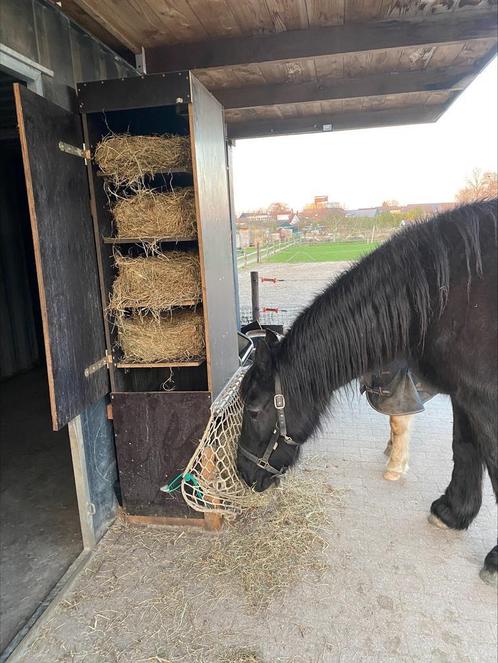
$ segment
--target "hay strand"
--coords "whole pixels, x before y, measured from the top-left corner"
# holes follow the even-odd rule
[[[176,170],[192,170],[190,140],[189,136],[181,136],[166,134],[159,136],[134,136],[126,134],[109,134],[96,147],[94,158],[103,174],[110,177],[115,186],[120,186],[142,182],[146,176],[152,176],[158,173],[164,173]]]
[[[150,363],[191,361],[205,358],[204,322],[202,313],[194,311],[180,311],[166,317],[133,315],[129,317],[119,317],[116,322],[118,331],[118,340],[123,353],[123,360],[132,363]]]
[[[172,251],[163,253],[157,253],[152,256],[127,257],[115,252],[115,262],[118,269],[118,275],[114,281],[109,307],[113,313],[123,312],[127,309],[132,308],[155,312],[181,306],[189,306],[193,305],[201,300],[202,294],[199,257],[197,253],[191,252]]]
[[[193,187],[184,187],[167,193],[157,192],[145,189],[139,190],[136,195],[120,199],[113,209],[117,238],[157,239],[161,238],[166,239],[197,239],[195,202]]]

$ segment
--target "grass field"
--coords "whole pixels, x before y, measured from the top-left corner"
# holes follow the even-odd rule
[[[350,261],[356,260],[374,250],[379,244],[373,243],[355,241],[353,242],[342,242],[299,245],[292,246],[272,256],[264,261],[271,263],[298,263],[321,262]]]

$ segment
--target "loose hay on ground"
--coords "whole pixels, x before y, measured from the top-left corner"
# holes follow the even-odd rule
[[[135,195],[119,199],[113,210],[117,238],[172,238],[193,239],[197,238],[195,202],[193,187],[177,188],[170,192],[157,192],[146,189],[140,189]]]
[[[205,346],[204,323],[202,312],[186,310],[162,317],[148,315],[133,315],[129,317],[122,316],[117,318],[118,341],[123,353],[123,360],[131,362],[167,362],[197,360],[205,357]]]
[[[156,311],[167,310],[173,307],[192,305],[200,300],[202,295],[199,257],[197,253],[191,252],[172,251],[164,253],[157,253],[152,256],[141,256],[134,258],[115,254],[115,263],[118,269],[118,275],[114,281],[109,307],[112,312],[122,312],[129,308],[139,308],[145,311]]]
[[[143,183],[144,177],[180,169],[190,170],[192,166],[190,140],[189,136],[180,136],[168,134],[157,136],[134,136],[126,134],[109,134],[96,147],[94,158],[103,174],[110,177],[112,182],[116,186],[121,186],[129,184]]]
[[[193,566],[190,573],[199,578],[214,575],[221,580],[218,591],[222,592],[225,581],[237,580],[249,604],[260,607],[265,605],[276,595],[300,579],[306,573],[322,571],[324,562],[323,552],[326,546],[325,532],[330,524],[327,517],[327,497],[334,494],[325,490],[316,482],[317,478],[302,471],[291,472],[281,484],[266,492],[266,505],[245,511],[234,523],[227,523],[224,530],[212,542]]]
[[[265,631],[268,623],[267,607],[274,601],[271,610],[281,611],[282,600],[296,600],[301,582],[315,586],[326,566],[325,550],[327,533],[331,525],[327,516],[330,508],[339,503],[339,495],[327,483],[326,473],[315,466],[308,471],[299,470],[288,476],[268,498],[268,505],[246,516],[220,534],[212,535],[190,530],[130,527],[116,523],[99,545],[90,564],[71,593],[31,644],[28,652],[30,661],[89,661],[93,663],[158,661],[176,663],[305,663],[301,656],[265,656],[265,641],[260,643],[261,651],[254,649],[255,633]]]

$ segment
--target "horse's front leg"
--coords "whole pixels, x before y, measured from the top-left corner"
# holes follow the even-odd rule
[[[463,407],[452,398],[453,414],[453,461],[454,465],[451,480],[444,494],[433,502],[429,519],[431,523],[440,527],[448,527],[454,529],[467,529],[479,511],[482,500],[482,480],[485,459],[482,454],[481,448],[485,443],[485,419],[480,423],[479,405],[475,402],[475,410],[470,417],[467,411],[473,405],[467,405]]]
[[[384,475],[385,480],[395,481],[399,479],[408,469],[410,430],[414,415],[390,415],[390,438],[385,452],[389,457]]]

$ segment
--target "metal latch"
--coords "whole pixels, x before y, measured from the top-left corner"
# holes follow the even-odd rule
[[[106,350],[106,355],[102,358],[98,360],[86,368],[85,367],[84,373],[85,377],[89,377],[102,368],[107,367],[112,363],[112,356]]]
[[[92,516],[95,515],[96,511],[95,503],[89,502],[87,504],[87,511],[88,515]]]
[[[59,141],[58,147],[61,151],[84,159],[86,164],[91,158],[91,153],[89,149],[87,149],[84,142],[82,148],[78,147],[62,141]]]

